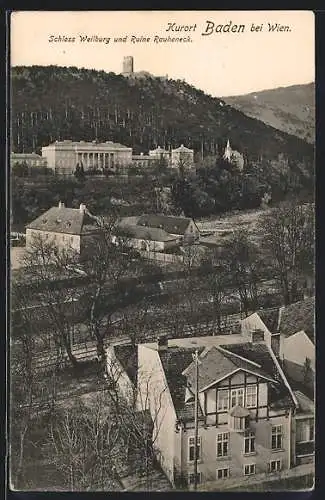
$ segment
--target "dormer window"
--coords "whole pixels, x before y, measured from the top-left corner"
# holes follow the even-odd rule
[[[240,406],[236,406],[230,410],[229,415],[229,426],[232,430],[237,431],[242,431],[242,432],[246,431],[249,427],[249,420],[250,414],[248,410]]]

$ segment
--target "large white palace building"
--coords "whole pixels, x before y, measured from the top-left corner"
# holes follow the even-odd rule
[[[120,168],[123,170],[131,166],[144,167],[148,167],[165,158],[168,167],[178,167],[180,163],[186,167],[194,167],[194,151],[185,147],[182,145],[176,149],[167,150],[158,146],[156,149],[150,150],[148,155],[134,155],[132,148],[121,144],[110,141],[103,142],[93,141],[92,142],[82,141],[63,140],[61,141],[56,141],[46,146],[42,147],[42,156],[34,154],[23,154],[11,153],[11,165],[23,160],[31,167],[40,166],[45,166],[50,169],[56,174],[63,175],[73,175],[78,165],[83,167],[84,171],[94,170],[103,172],[108,171],[117,172]]]
[[[78,164],[83,166],[85,170],[95,169],[96,170],[114,170],[119,166],[127,166],[132,164],[132,148],[110,141],[102,143],[96,141],[90,142],[65,140],[63,141],[56,141],[48,146],[42,147],[42,157],[47,158],[47,167],[53,169],[55,173],[70,175],[74,173]]]

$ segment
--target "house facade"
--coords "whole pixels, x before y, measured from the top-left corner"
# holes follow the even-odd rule
[[[171,164],[173,168],[178,168],[181,166],[184,168],[188,169],[193,167],[194,165],[194,150],[190,149],[186,147],[182,144],[179,148],[173,149],[171,153]]]
[[[303,421],[305,417],[303,405],[300,404],[272,350],[262,336],[252,337],[249,341],[240,334],[231,336],[202,337],[198,346],[193,348],[198,339],[182,339],[182,342],[161,340],[156,343],[138,345],[138,400],[147,402],[157,429],[155,444],[161,465],[173,485],[186,484],[190,487],[194,482],[194,453],[195,449],[194,404],[195,370],[193,355],[197,348],[199,354],[198,473],[198,482],[224,481],[231,477],[242,477],[263,473],[279,472],[293,467],[296,463],[296,423],[295,416],[299,410]]]
[[[122,218],[116,226],[113,242],[118,243],[119,236],[123,237],[124,244],[128,245],[138,250],[148,252],[164,252],[167,250],[174,249],[183,245],[195,243],[199,238],[200,234],[199,230],[194,221],[190,218],[160,215],[143,215],[139,217],[135,216]]]
[[[113,243],[119,244],[119,239],[121,236],[124,245],[131,247],[139,251],[148,252],[163,252],[178,247],[181,243],[182,238],[178,235],[172,235],[165,231],[164,229],[150,226],[143,226],[137,223],[139,218],[137,217],[126,217],[120,221],[115,230],[115,234],[113,237]]]
[[[169,166],[171,159],[171,152],[159,146],[158,147],[152,150],[149,150],[149,157],[150,157],[154,160],[158,161],[165,160]]]
[[[79,209],[67,208],[61,201],[57,207],[53,207],[26,226],[26,245],[27,249],[31,248],[39,238],[46,242],[53,244],[60,249],[71,250],[81,256],[88,248],[92,241],[94,236],[98,233],[98,226],[84,204],[80,204]]]
[[[99,170],[104,172],[108,170],[115,171],[119,166],[124,167],[132,164],[132,148],[110,141],[102,143],[95,141],[90,142],[80,141],[65,140],[63,141],[56,141],[49,145],[42,148],[42,155],[47,161],[48,167],[53,169],[55,173],[63,175],[72,175],[75,171],[77,165],[82,165],[85,171],[94,169]]]
[[[13,166],[18,163],[19,164],[25,164],[30,167],[47,167],[47,160],[46,158],[35,153],[11,153],[10,160],[11,166]]]
[[[309,297],[290,305],[264,311],[259,311],[242,320],[241,326],[243,335],[249,335],[252,330],[261,330],[264,332],[266,341],[279,358],[281,362],[287,362],[302,366],[309,360],[313,371],[315,368],[315,330],[314,326],[315,320],[315,297]]]
[[[315,302],[314,297],[308,297],[302,301],[271,311],[259,311],[241,321],[242,335],[247,338],[252,330],[263,332],[267,343],[272,349],[299,403],[295,413],[293,442],[295,447],[295,461],[297,465],[314,461],[314,423],[315,417],[314,413],[315,371],[315,345],[314,316]]]
[[[137,226],[141,226],[147,228],[152,228],[161,229],[170,235],[176,237],[181,238],[182,243],[192,243],[198,240],[200,236],[200,232],[198,228],[193,219],[185,217],[180,217],[168,215],[152,214],[147,215],[142,215],[136,222]]]
[[[153,156],[148,155],[141,153],[138,155],[132,155],[132,165],[138,168],[145,169],[149,169],[149,168],[154,166],[157,161]]]

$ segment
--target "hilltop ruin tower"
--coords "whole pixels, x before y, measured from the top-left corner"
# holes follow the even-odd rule
[[[124,76],[128,76],[134,73],[134,61],[133,56],[125,56],[123,59],[123,66],[122,75]]]

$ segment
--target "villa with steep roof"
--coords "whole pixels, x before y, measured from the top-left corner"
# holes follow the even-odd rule
[[[160,338],[157,343],[139,344],[137,348],[137,377],[132,380],[137,386],[138,409],[149,409],[156,429],[155,445],[157,457],[168,478],[175,487],[186,484],[191,488],[194,482],[195,391],[196,383],[193,355],[198,351],[198,482],[203,483],[215,481],[221,485],[230,478],[281,472],[302,463],[313,459],[314,439],[313,432],[313,401],[299,390],[293,389],[263,332],[251,331],[251,334],[175,339]],[[126,364],[130,358],[129,354],[123,358]]]

